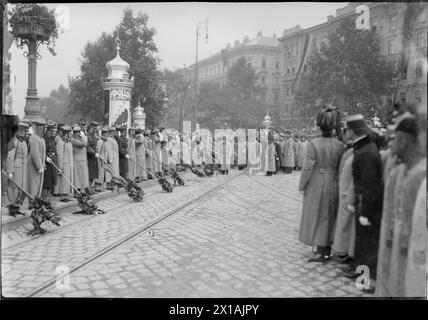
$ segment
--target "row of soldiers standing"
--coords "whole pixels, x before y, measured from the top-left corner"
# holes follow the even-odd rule
[[[179,146],[177,139],[170,138],[166,139],[158,129],[144,131],[140,129],[122,127],[118,128],[105,126],[101,128],[96,122],[92,122],[88,125],[82,123],[71,126],[48,123],[43,119],[38,119],[29,124],[20,121],[14,148],[8,154],[5,167],[10,179],[32,196],[43,197],[54,195],[59,196],[61,201],[65,202],[72,201],[68,198],[75,190],[97,192],[114,187],[114,177],[120,177],[140,182],[167,174],[167,170],[175,167],[178,158]],[[16,215],[24,200],[24,195],[11,183],[8,189],[8,206],[10,215]]]

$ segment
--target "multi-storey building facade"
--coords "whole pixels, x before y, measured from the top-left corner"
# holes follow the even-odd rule
[[[261,104],[272,105],[279,105],[281,93],[281,47],[276,35],[272,37],[263,36],[260,31],[255,38],[251,40],[245,36],[242,42],[236,40],[233,46],[228,43],[227,47],[216,54],[209,57],[198,62],[198,82],[214,81],[222,85],[226,82],[228,69],[242,57],[244,57],[247,64],[254,69],[258,78],[258,84],[266,89],[264,94],[259,97]],[[186,69],[185,75],[186,81],[195,82],[195,64]]]
[[[304,30],[298,26],[284,31],[283,35],[279,40],[283,49],[282,58],[282,78],[283,88],[280,101],[282,118],[291,120],[295,113],[294,90],[298,82],[299,76],[306,71],[306,61],[309,56],[320,49],[322,43],[327,41],[328,33],[336,28],[344,17],[357,17],[356,7],[362,4],[368,5],[370,20],[369,26],[372,31],[377,32],[381,40],[381,53],[387,60],[394,61],[397,69],[402,65],[403,58],[407,63],[403,69],[404,77],[399,84],[397,98],[405,102],[413,101],[425,105],[427,104],[427,29],[428,5],[423,2],[411,8],[408,3],[360,3],[352,3],[341,9],[336,10],[336,16],[327,16],[327,22]]]

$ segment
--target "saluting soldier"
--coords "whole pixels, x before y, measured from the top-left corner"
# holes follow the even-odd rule
[[[17,185],[25,190],[27,186],[27,167],[28,147],[25,139],[27,130],[29,126],[27,123],[19,122],[14,148],[9,151],[6,161],[6,169],[10,179],[14,181]],[[17,214],[22,214],[19,210],[25,198],[24,194],[13,184],[10,182],[8,190],[8,199],[11,203],[8,205],[9,215],[14,216]]]
[[[41,197],[43,185],[44,171],[45,171],[46,149],[45,141],[43,138],[43,133],[46,122],[44,119],[37,119],[33,121],[32,126],[34,126],[33,133],[29,140],[29,153],[27,161],[27,190],[30,195],[33,196]],[[31,209],[33,205],[31,202],[29,208]]]
[[[98,163],[97,159],[95,155],[97,151],[97,145],[98,139],[95,134],[95,131],[98,125],[98,123],[94,121],[93,121],[89,124],[88,129],[88,133],[87,137],[88,141],[87,156],[88,165],[89,181],[90,190],[93,191],[93,185],[94,179],[98,179]]]
[[[104,126],[101,131],[101,136],[97,143],[97,152],[96,156],[99,158],[98,165],[98,174],[97,187],[101,191],[105,189],[107,184],[111,183],[111,175],[104,163],[111,164],[112,162],[112,154],[110,144],[108,143],[109,131],[108,126]]]
[[[60,197],[60,201],[65,202],[72,201],[67,197],[73,194],[73,190],[69,182],[69,181],[74,185],[73,178],[73,147],[71,143],[71,133],[72,129],[71,126],[66,125],[62,127],[62,135],[59,139],[56,145],[56,150],[58,157],[58,167],[60,171],[58,175],[57,184],[55,187],[55,194],[58,194]]]
[[[128,131],[129,131],[128,143],[127,154],[129,155],[128,164],[128,169],[127,178],[131,180],[131,181],[135,181],[136,177],[137,170],[136,159],[136,150],[135,135],[136,129],[131,127]]]
[[[75,187],[80,191],[85,191],[86,188],[89,188],[89,179],[87,157],[87,153],[86,149],[87,141],[87,137],[83,134],[82,129],[79,125],[75,125],[72,130],[73,130],[73,135],[71,139],[71,143],[73,148],[73,179]]]

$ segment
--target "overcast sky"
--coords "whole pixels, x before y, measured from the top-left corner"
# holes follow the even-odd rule
[[[161,68],[175,69],[194,63],[195,59],[195,32],[198,22],[208,17],[208,45],[202,40],[199,47],[199,59],[203,59],[217,52],[229,43],[233,44],[235,40],[242,40],[247,34],[250,39],[254,38],[260,29],[265,36],[272,36],[275,32],[279,38],[284,30],[298,25],[305,28],[325,22],[328,15],[334,15],[336,9],[346,6],[346,2],[338,3],[210,3],[195,3],[88,3],[68,4],[70,19],[69,29],[60,34],[56,44],[57,56],[52,56],[44,46],[40,51],[42,59],[38,61],[37,72],[37,84],[40,97],[45,96],[62,84],[68,87],[68,76],[77,76],[80,72],[80,65],[79,61],[85,43],[89,41],[95,41],[103,31],[110,32],[118,25],[122,18],[123,9],[129,6],[137,13],[141,11],[147,14],[149,18],[148,25],[156,29],[157,33],[154,38],[158,51],[158,55],[161,60]],[[14,113],[23,117],[27,84],[27,61],[23,56],[23,50],[17,49],[14,43],[10,49],[12,53],[11,67],[16,79],[16,86],[14,100]],[[50,8],[56,8],[61,4],[46,4]],[[116,55],[112,51],[112,59]]]

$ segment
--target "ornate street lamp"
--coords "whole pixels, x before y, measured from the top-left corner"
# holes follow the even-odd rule
[[[28,121],[40,118],[40,105],[37,93],[37,60],[42,58],[38,50],[39,46],[43,44],[47,45],[51,54],[56,55],[51,44],[55,44],[55,40],[58,36],[58,26],[53,9],[49,10],[46,6],[35,4],[20,4],[13,8],[10,20],[10,24],[12,28],[12,34],[18,48],[24,48],[26,45],[28,50],[24,52],[24,57],[28,58],[28,85],[25,108],[24,109],[25,115],[23,120]]]

